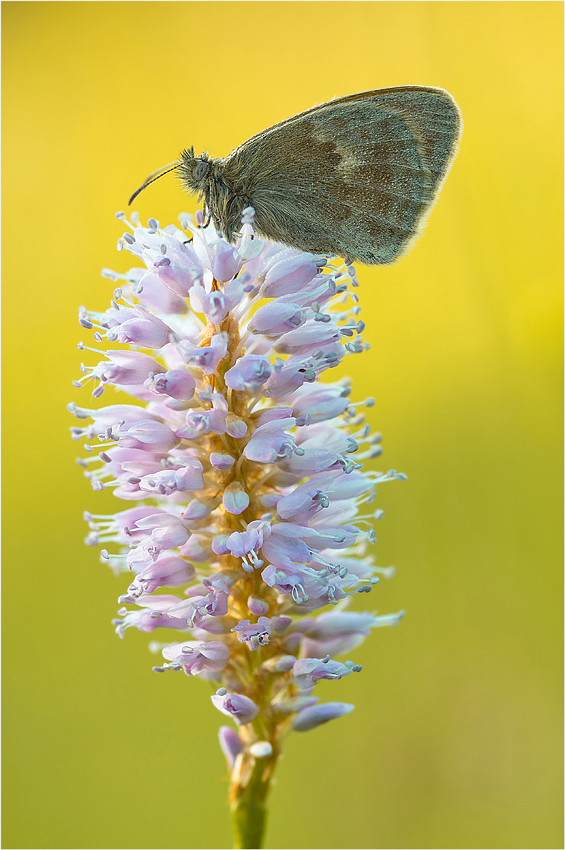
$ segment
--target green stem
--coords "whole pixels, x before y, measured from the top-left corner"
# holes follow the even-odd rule
[[[270,782],[277,759],[273,755],[267,758],[245,760],[238,772],[238,779],[233,782],[230,795],[235,850],[262,850],[267,816],[266,800],[270,787]]]

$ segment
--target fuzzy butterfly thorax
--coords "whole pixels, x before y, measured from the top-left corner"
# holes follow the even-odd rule
[[[188,191],[197,194],[216,227],[230,243],[235,242],[240,228],[242,211],[250,203],[240,182],[228,179],[225,174],[225,160],[214,159],[205,153],[195,156],[193,147],[182,151],[180,159],[181,163],[178,169],[180,179]]]

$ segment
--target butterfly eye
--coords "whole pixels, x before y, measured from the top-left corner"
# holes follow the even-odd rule
[[[196,162],[193,175],[195,180],[200,180],[206,175],[208,168],[208,162],[201,160],[196,160]]]

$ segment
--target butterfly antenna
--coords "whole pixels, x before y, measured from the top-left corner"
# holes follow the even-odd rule
[[[182,163],[182,161],[176,161],[155,171],[148,176],[141,187],[133,193],[128,202],[128,206],[131,205],[134,200],[145,188],[156,180],[179,167]]]

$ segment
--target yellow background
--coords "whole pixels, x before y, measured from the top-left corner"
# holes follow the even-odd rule
[[[221,157],[257,131],[319,102],[358,91],[408,83],[448,88],[460,105],[466,126],[461,149],[424,236],[406,259],[386,269],[359,268],[370,354],[346,361],[357,397],[376,396],[370,422],[385,433],[383,468],[400,468],[410,480],[382,486],[377,504],[387,511],[377,530],[379,562],[397,565],[397,576],[355,604],[384,612],[405,608],[408,616],[397,629],[379,630],[354,654],[364,673],[320,686],[321,697],[355,702],[354,715],[288,741],[272,796],[267,846],[285,848],[552,848],[561,846],[561,504],[562,4],[554,2],[56,3],[3,3],[4,495],[4,844],[8,848],[206,848],[230,846],[224,762],[215,736],[222,717],[212,708],[205,682],[152,674],[148,636],[130,630],[121,642],[109,624],[125,586],[84,545],[83,509],[101,512],[128,506],[92,490],[75,465],[66,402],[89,405],[90,393],[70,386],[79,369],[77,306],[106,309],[113,285],[98,274],[102,266],[127,270],[128,258],[114,252],[122,227],[113,217],[148,172],[174,159],[187,144]],[[170,175],[151,187],[135,203],[141,214],[168,223],[194,205]]]

